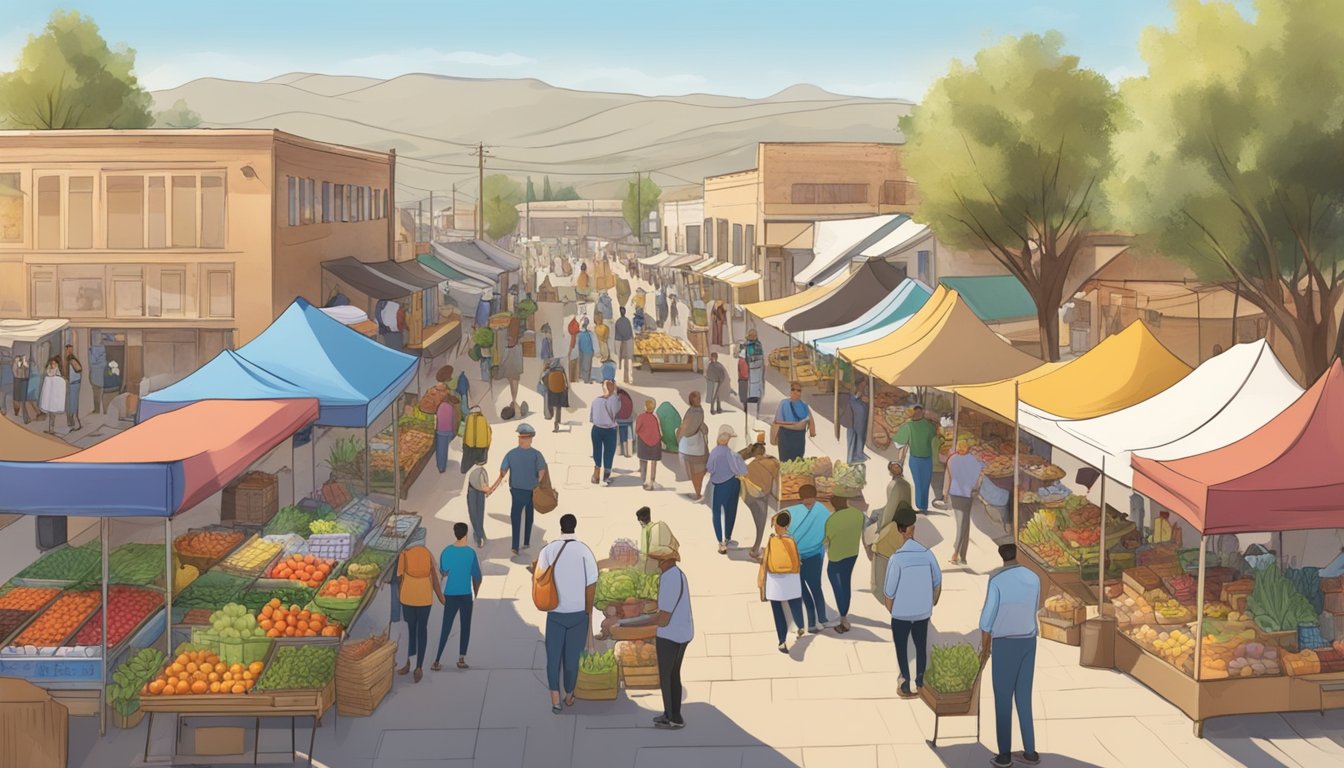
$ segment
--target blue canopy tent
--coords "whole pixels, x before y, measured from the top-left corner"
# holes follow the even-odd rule
[[[840,348],[866,342],[885,335],[902,324],[922,308],[932,294],[932,290],[918,280],[907,279],[891,295],[889,300],[881,303],[852,323],[837,328],[827,329],[832,332],[809,339],[819,353],[833,357]]]
[[[232,400],[252,400],[287,399],[309,397],[301,388],[253,364],[234,351],[226,350],[184,379],[148,396],[141,401],[138,417],[140,421],[204,400],[226,397]]]

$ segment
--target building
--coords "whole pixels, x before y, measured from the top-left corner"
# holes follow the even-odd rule
[[[534,201],[530,203],[521,203],[516,206],[519,217],[515,235],[526,237],[594,239],[616,241],[631,237],[633,233],[625,218],[622,200],[575,200],[571,201]]]
[[[903,167],[900,144],[852,142],[772,142],[758,144],[756,168],[704,179],[702,235],[705,253],[720,260],[747,266],[763,275],[766,298],[786,295],[794,290],[791,277],[810,260],[814,223],[820,221],[912,212],[916,201],[914,185]]]
[[[662,248],[667,251],[680,254],[702,254],[703,250],[701,233],[703,228],[704,212],[704,196],[702,187],[693,187],[680,191],[664,193],[660,198],[658,210]]]
[[[186,375],[221,351],[249,341],[298,295],[321,306],[322,262],[350,255],[362,261],[386,261],[392,252],[395,153],[374,152],[309,140],[276,130],[189,130],[0,131],[0,318],[65,319],[71,323],[63,339],[83,355],[95,385],[105,361],[118,360],[125,388],[157,389]]]

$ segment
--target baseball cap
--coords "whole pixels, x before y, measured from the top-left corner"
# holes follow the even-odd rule
[[[724,424],[720,427],[717,434],[720,438],[724,436],[736,437],[737,436],[731,425]]]
[[[535,429],[528,423],[524,422],[517,427],[516,434],[531,436],[536,434]]]

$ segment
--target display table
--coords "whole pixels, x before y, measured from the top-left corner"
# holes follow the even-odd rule
[[[697,371],[699,364],[699,352],[684,340],[661,333],[646,333],[637,337],[634,346],[635,357],[640,358],[644,368],[652,372],[665,371]]]
[[[699,367],[698,363],[702,360],[707,360],[710,352],[709,347],[709,327],[690,324],[687,329],[687,339],[689,343],[695,350],[697,354],[697,372],[699,371]]]

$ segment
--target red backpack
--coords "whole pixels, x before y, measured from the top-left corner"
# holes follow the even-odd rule
[[[626,421],[632,418],[634,407],[633,399],[624,389],[618,389],[617,394],[619,401],[619,408],[616,417],[617,421]]]
[[[749,379],[749,366],[745,358],[740,358],[738,361],[738,379],[744,381]]]

